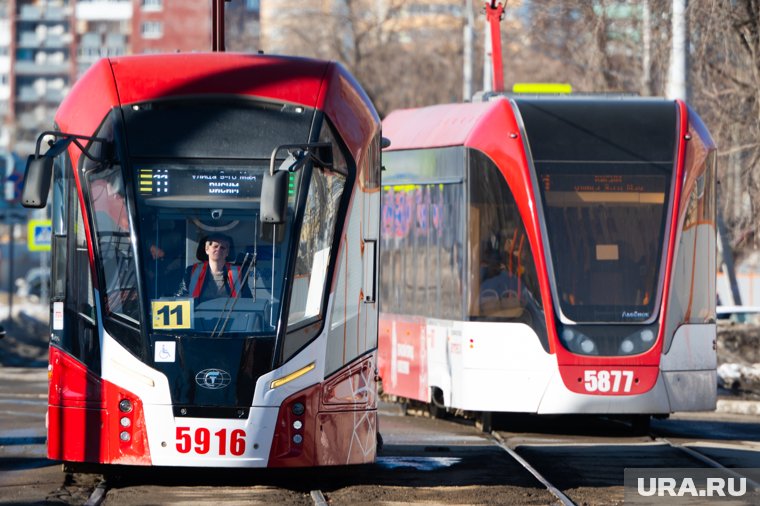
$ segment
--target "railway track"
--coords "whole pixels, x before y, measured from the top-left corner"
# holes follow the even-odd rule
[[[137,504],[158,493],[162,499],[161,504],[172,504],[193,497],[216,496],[218,505],[228,503],[223,490],[233,502],[242,498],[253,503],[279,497],[291,504],[332,505],[381,502],[483,504],[512,504],[611,505],[622,504],[624,497],[623,475],[626,468],[662,467],[667,468],[715,469],[725,474],[746,479],[749,492],[759,487],[756,477],[747,476],[735,468],[760,467],[760,435],[751,436],[756,427],[751,421],[719,423],[731,429],[715,440],[714,422],[695,420],[657,421],[649,434],[631,435],[630,428],[594,417],[538,419],[509,431],[497,427],[489,433],[482,433],[469,419],[442,420],[417,416],[384,415],[381,424],[386,444],[374,465],[355,468],[329,468],[322,470],[248,473],[249,478],[227,478],[203,487],[191,486],[192,478],[180,479],[173,485],[154,479],[148,484],[137,481],[109,490],[95,490],[88,505]]]

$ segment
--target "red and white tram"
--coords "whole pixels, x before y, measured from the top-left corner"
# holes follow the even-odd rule
[[[714,409],[716,401],[716,269],[715,145],[697,114],[681,101],[640,98],[555,97],[511,98],[498,96],[484,102],[433,106],[392,112],[383,122],[384,135],[393,143],[384,151],[379,366],[385,393],[426,402],[438,407],[485,412],[570,413],[664,415],[672,412]]]
[[[57,112],[49,150],[30,157],[22,200],[29,207],[45,207],[52,176],[53,251],[48,436],[48,458],[74,463],[223,467],[279,467],[371,463],[376,451],[377,242],[379,238],[381,125],[375,109],[355,79],[336,63],[297,58],[219,53],[123,57],[100,60],[78,81]],[[209,292],[182,285],[216,283]]]

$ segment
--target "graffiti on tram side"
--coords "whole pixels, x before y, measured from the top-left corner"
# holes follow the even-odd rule
[[[425,185],[411,184],[405,185],[385,186],[383,190],[382,225],[385,237],[392,238],[406,238],[413,229],[415,237],[425,237],[430,229],[437,231],[442,230],[443,184],[431,184]]]

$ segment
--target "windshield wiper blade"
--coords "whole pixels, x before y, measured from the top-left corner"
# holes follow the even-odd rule
[[[242,264],[244,268],[239,277],[235,287],[233,287],[235,295],[228,296],[222,309],[221,314],[212,332],[211,337],[221,337],[224,333],[237,301],[240,297],[244,283],[246,283],[252,267],[255,266],[256,260],[256,255],[246,252]],[[231,299],[233,301],[228,310],[227,307]],[[218,328],[220,333],[216,334],[216,333]],[[219,324],[222,323],[220,330],[219,328]],[[249,261],[249,257],[252,259]],[[225,320],[222,322],[222,318]]]

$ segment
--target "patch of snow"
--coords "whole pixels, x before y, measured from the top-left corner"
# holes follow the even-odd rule
[[[717,367],[717,373],[719,385],[727,389],[742,387],[752,384],[756,384],[760,383],[760,363],[750,364],[745,365],[736,363],[723,363]]]

